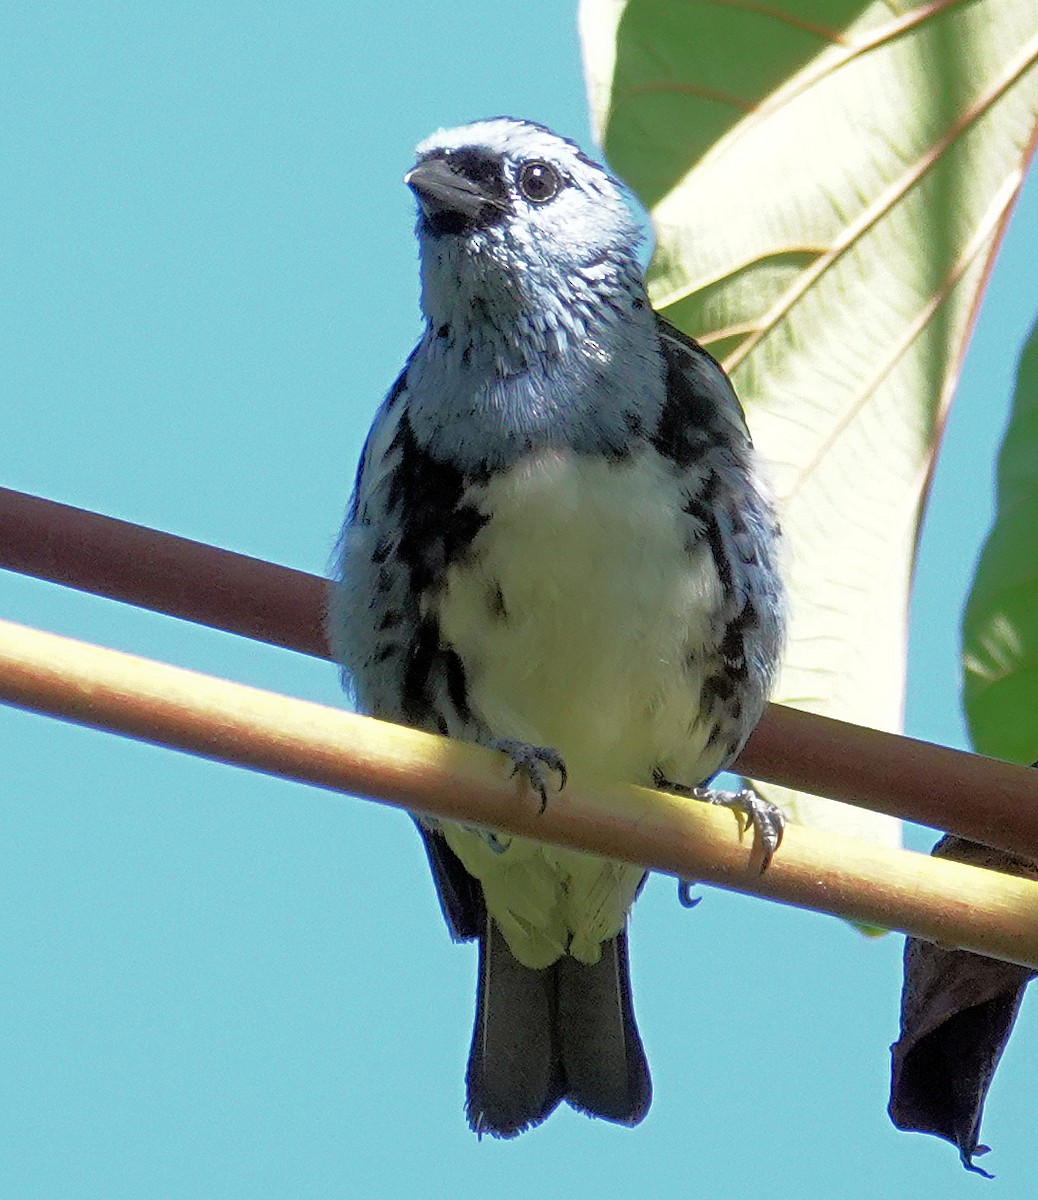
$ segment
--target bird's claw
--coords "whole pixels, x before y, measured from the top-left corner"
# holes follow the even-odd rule
[[[762,859],[759,871],[764,874],[781,842],[786,822],[785,814],[776,804],[764,799],[748,788],[736,792],[731,792],[702,788],[693,788],[690,794],[696,798],[711,804],[741,810],[747,820],[747,825],[752,825],[762,848]]]
[[[703,896],[693,897],[690,890],[696,885],[697,881],[686,879],[678,879],[678,900],[680,905],[687,909],[695,908],[703,899]]]
[[[658,770],[654,772],[654,783],[657,788],[692,797],[707,803],[742,810],[748,825],[752,825],[761,844],[762,849],[761,874],[766,870],[781,842],[786,822],[785,812],[775,804],[760,797],[750,789],[742,789],[738,793],[701,787],[692,787],[669,780]],[[681,880],[679,884],[679,902],[686,907],[692,907],[697,901],[692,900],[690,893],[691,881]]]
[[[547,788],[546,771],[555,771],[559,777],[559,791],[563,790],[567,782],[567,771],[561,755],[552,748],[537,746],[514,739],[501,738],[490,742],[491,747],[508,755],[513,765],[511,776],[521,775],[540,797],[539,812],[543,813],[547,806]]]

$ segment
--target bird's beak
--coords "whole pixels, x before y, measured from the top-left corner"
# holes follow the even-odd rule
[[[486,207],[501,208],[505,207],[498,197],[490,195],[476,183],[452,167],[447,159],[434,158],[417,164],[403,179],[415,194],[426,216],[432,218],[447,213],[456,214],[470,221],[478,220]]]

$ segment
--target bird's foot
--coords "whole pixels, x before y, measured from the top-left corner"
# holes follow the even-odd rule
[[[733,792],[697,787],[688,790],[688,794],[707,803],[739,810],[746,818],[747,826],[752,825],[762,848],[762,861],[759,869],[761,874],[766,870],[781,842],[786,822],[785,813],[774,803],[764,799],[748,788]]]
[[[489,742],[490,747],[508,755],[513,764],[512,775],[521,775],[540,798],[540,813],[544,812],[547,806],[547,775],[550,770],[559,775],[559,792],[565,787],[567,780],[567,771],[563,760],[559,753],[552,748],[535,746],[515,739],[499,738]]]
[[[703,787],[692,787],[669,780],[658,770],[654,774],[654,784],[658,789],[692,797],[707,803],[741,810],[749,825],[753,826],[762,848],[761,874],[767,869],[781,841],[786,822],[785,813],[777,805],[758,796],[751,789],[743,789],[737,792],[722,791]],[[690,890],[695,881],[681,880],[679,884],[679,901],[683,907],[694,907],[699,900],[692,897]]]

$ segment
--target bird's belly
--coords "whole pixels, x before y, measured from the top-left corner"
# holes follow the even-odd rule
[[[696,783],[718,766],[708,746],[713,730],[698,719],[703,647],[717,644],[721,586],[706,544],[689,544],[681,485],[670,467],[652,451],[617,462],[558,452],[542,452],[490,481],[473,501],[490,517],[473,542],[470,555],[450,568],[438,598],[441,635],[456,649],[464,668],[468,706],[493,735],[554,747],[561,753],[570,772],[648,784],[656,767],[671,779]],[[517,958],[530,967],[544,967],[566,952],[591,963],[597,959],[601,943],[621,930],[643,873],[637,868],[517,838],[492,843],[478,830],[445,823],[444,834],[469,871],[481,880],[487,905]]]
[[[477,503],[490,518],[473,543],[470,556],[450,568],[439,601],[440,629],[463,661],[469,706],[493,734],[557,748],[571,771],[648,784],[656,767],[672,778],[698,783],[707,769],[704,758],[711,731],[700,722],[698,708],[704,647],[717,645],[721,584],[706,543],[689,544],[681,484],[671,465],[648,450],[617,462],[553,450],[532,455],[487,484]]]

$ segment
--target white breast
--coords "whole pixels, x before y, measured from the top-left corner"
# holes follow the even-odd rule
[[[691,650],[715,643],[721,585],[706,546],[686,547],[691,522],[682,511],[682,491],[672,470],[653,451],[618,463],[546,450],[492,480],[477,501],[491,517],[473,543],[471,555],[449,571],[438,611],[442,634],[462,656],[471,708],[494,734],[557,748],[571,772],[648,784],[656,767],[671,779],[696,783],[718,766],[704,754],[711,730],[699,722],[700,668],[689,661]],[[566,952],[586,962],[598,961],[601,943],[622,929],[643,872],[638,868],[516,838],[502,851],[479,831],[445,823],[443,833],[468,870],[481,879],[487,905],[517,958],[530,967],[544,967]]]
[[[492,517],[473,543],[471,556],[449,570],[440,606],[440,629],[464,662],[470,705],[495,735],[555,747],[572,771],[649,784],[656,766],[680,780],[700,782],[699,760],[710,732],[697,724],[700,676],[689,655],[716,641],[716,615],[721,603],[721,585],[706,544],[688,549],[689,519],[682,511],[682,490],[671,466],[651,450],[618,463],[559,450],[531,455],[487,485],[479,506]]]

